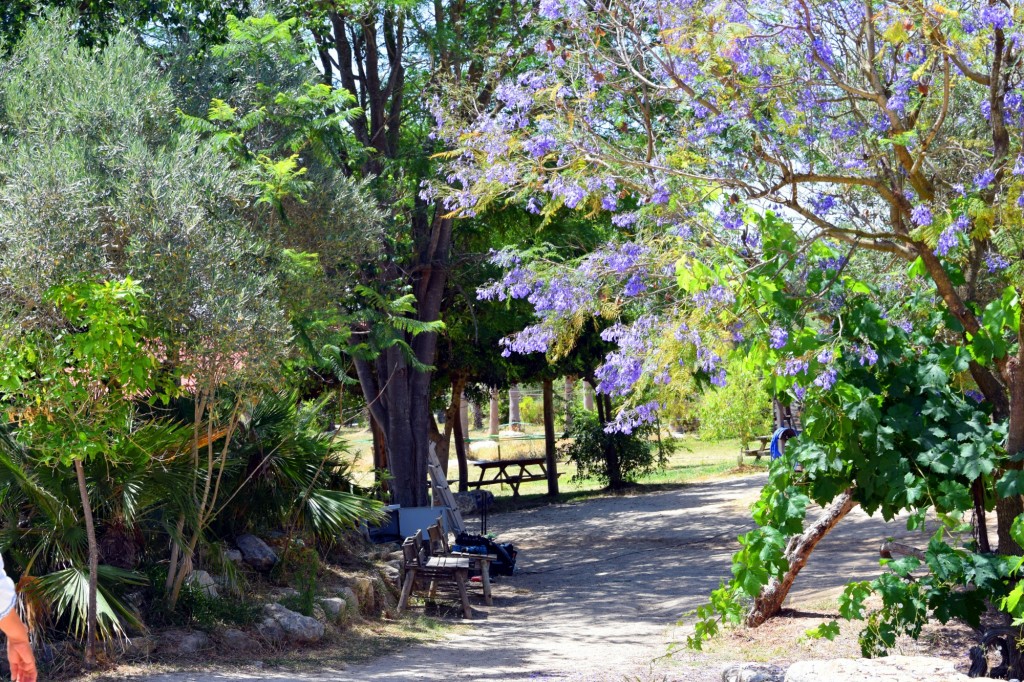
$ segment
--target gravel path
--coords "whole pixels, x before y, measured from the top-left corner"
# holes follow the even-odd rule
[[[189,672],[148,677],[144,682],[232,682],[244,680],[316,680],[326,682],[403,682],[407,680],[542,680],[554,682],[667,681],[707,682],[720,679],[721,664],[676,664],[664,658],[671,641],[685,641],[685,630],[674,623],[699,605],[728,573],[736,536],[752,526],[748,510],[766,479],[764,474],[649,494],[604,498],[492,516],[489,530],[520,548],[518,574],[496,583],[494,605],[486,608],[477,597],[474,620],[460,622],[445,642],[410,647],[393,655],[338,671],[325,671],[314,676],[270,673],[254,675]],[[831,594],[848,581],[878,575],[877,547],[888,536],[909,536],[900,520],[886,525],[855,509],[820,546],[797,582],[790,601],[805,602]]]

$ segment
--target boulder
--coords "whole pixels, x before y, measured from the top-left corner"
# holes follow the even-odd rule
[[[229,653],[236,654],[240,654],[252,652],[258,650],[260,647],[257,641],[243,631],[233,628],[229,628],[222,632],[219,637],[222,645]]]
[[[333,597],[320,600],[320,604],[327,618],[333,623],[340,624],[347,622],[351,615],[351,611],[348,603],[343,597]]]
[[[210,637],[201,631],[194,631],[190,632],[178,630],[171,630],[162,634],[160,640],[160,646],[162,650],[175,655],[193,655],[210,647]]]
[[[227,560],[237,564],[243,562],[243,557],[242,553],[238,550],[234,549],[225,549],[223,552],[223,557]]]
[[[286,632],[276,619],[268,616],[261,623],[256,626],[257,633],[267,642],[272,645],[276,645],[285,641],[287,637]]]
[[[374,587],[372,579],[366,576],[359,576],[353,579],[353,589],[356,595],[358,604],[361,611],[365,613],[371,612],[375,603],[374,594]]]
[[[723,670],[722,677],[723,682],[784,682],[785,670],[776,666],[762,664],[740,663],[729,665]]]
[[[401,562],[389,562],[383,567],[382,571],[385,578],[387,580],[395,586],[400,588],[401,574],[403,567]]]
[[[141,659],[148,658],[153,654],[157,647],[157,642],[153,637],[147,636],[135,636],[127,640],[124,645],[123,656],[128,659]]]
[[[300,592],[296,589],[291,587],[285,587],[274,592],[273,597],[274,601],[279,602],[283,600],[296,598],[300,596]]]
[[[337,591],[338,596],[345,600],[346,603],[351,614],[355,614],[359,613],[359,601],[354,590],[350,587],[345,587]]]
[[[819,682],[824,679],[830,682],[864,682],[868,679],[872,682],[970,682],[971,678],[956,671],[953,662],[934,657],[896,655],[872,659],[840,659],[796,662],[790,666],[784,678],[785,682]],[[972,678],[975,680],[989,680],[992,678]]]
[[[279,560],[277,554],[265,543],[254,535],[246,534],[236,538],[235,542],[242,555],[245,562],[254,568],[261,571],[268,571],[273,568]]]
[[[290,610],[279,604],[266,604],[263,609],[266,616],[276,621],[284,631],[287,639],[292,642],[307,643],[317,642],[323,637],[325,630],[324,624],[315,618],[305,616]]]
[[[202,570],[194,570],[189,576],[187,580],[188,584],[195,586],[208,597],[213,598],[219,597],[216,580],[206,571]]]

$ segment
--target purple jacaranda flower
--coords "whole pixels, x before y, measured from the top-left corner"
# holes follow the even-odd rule
[[[981,392],[972,389],[964,392],[965,397],[973,400],[978,403],[984,402],[984,396]]]
[[[792,390],[794,395],[797,399],[801,401],[805,399],[806,389],[802,386],[798,385],[794,385]]]
[[[833,368],[826,368],[823,372],[816,377],[813,383],[824,390],[828,390],[833,387],[837,379],[837,371]]]
[[[930,207],[926,204],[919,204],[913,208],[911,215],[912,219],[917,226],[927,226],[932,224],[933,218]]]
[[[989,251],[984,258],[989,272],[993,273],[1001,271],[1009,267],[1009,262],[1001,255],[993,251]]]
[[[656,401],[650,401],[630,409],[621,410],[616,416],[615,420],[608,424],[604,429],[606,433],[617,433],[630,434],[637,428],[645,424],[654,423],[657,419],[657,412],[661,409],[661,405]]]
[[[978,190],[986,189],[995,179],[996,174],[994,170],[990,169],[985,169],[974,178],[974,184]]]
[[[612,195],[604,195],[601,200],[601,205],[604,210],[611,211],[615,211],[618,206],[618,201],[616,196]]]
[[[772,348],[777,350],[782,348],[787,344],[789,333],[784,329],[774,326],[769,329],[769,341]]]

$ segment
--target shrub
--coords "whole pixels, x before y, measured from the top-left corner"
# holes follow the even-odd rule
[[[594,412],[581,410],[573,412],[573,425],[568,434],[571,441],[560,449],[560,453],[577,467],[576,479],[595,478],[610,488],[617,488],[665,465],[672,446],[671,441],[661,442],[655,425],[646,424],[635,429],[631,434],[607,433]]]
[[[740,360],[733,360],[727,366],[728,382],[724,387],[715,387],[705,391],[700,397],[697,408],[699,419],[699,434],[702,440],[715,441],[734,438],[741,440],[741,448],[746,449],[753,438],[771,431],[773,423],[771,412],[771,397],[765,389],[761,378]]]

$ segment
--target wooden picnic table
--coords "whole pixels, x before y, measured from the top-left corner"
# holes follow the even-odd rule
[[[743,451],[745,455],[755,457],[755,461],[759,461],[762,456],[770,456],[770,442],[772,438],[772,435],[768,435],[764,436],[758,436],[753,439],[760,441],[759,447]]]
[[[514,498],[519,495],[519,487],[523,482],[530,481],[547,480],[546,458],[542,456],[495,460],[478,460],[469,462],[480,470],[479,478],[475,481],[468,482],[468,487],[477,488],[488,485],[508,484],[512,489]]]

